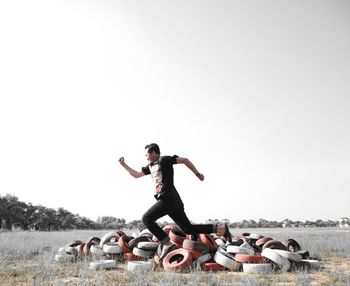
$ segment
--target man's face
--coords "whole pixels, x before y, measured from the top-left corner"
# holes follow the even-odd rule
[[[158,156],[157,155],[155,152],[156,151],[151,151],[150,153],[147,147],[145,155],[147,161],[151,163],[154,163],[157,159]]]

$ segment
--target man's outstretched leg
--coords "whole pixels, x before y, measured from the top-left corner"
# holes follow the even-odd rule
[[[187,234],[199,234],[203,233],[205,234],[216,233],[219,235],[224,237],[227,241],[232,242],[232,236],[229,230],[229,228],[227,224],[222,222],[218,224],[192,224],[189,220],[185,212],[183,207],[177,209],[171,213],[169,215],[180,228]]]

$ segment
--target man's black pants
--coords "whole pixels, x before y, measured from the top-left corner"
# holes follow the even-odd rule
[[[160,218],[167,215],[187,234],[198,234],[203,233],[208,234],[216,232],[216,225],[210,224],[192,224],[189,220],[184,210],[184,206],[180,198],[172,197],[168,198],[160,199],[143,215],[142,220],[145,225],[156,238],[160,241],[167,238],[167,234],[160,227],[156,222]]]

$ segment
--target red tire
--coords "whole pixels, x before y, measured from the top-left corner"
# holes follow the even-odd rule
[[[203,255],[203,253],[199,251],[187,249],[185,250],[189,251],[192,257],[192,260],[196,260],[197,259],[201,256]]]
[[[225,267],[215,262],[206,262],[201,265],[201,269],[205,271],[222,271],[226,269]]]
[[[130,237],[126,235],[123,235],[119,238],[118,243],[119,247],[120,245],[121,252],[126,253],[132,252],[131,251],[131,250],[128,244],[128,242],[132,240],[133,238],[134,237]]]
[[[140,260],[140,257],[139,257],[135,255],[131,252],[127,252],[129,253],[123,253],[123,256],[124,260],[131,261],[135,261]]]
[[[126,235],[126,233],[124,231],[120,230],[114,230],[114,232],[116,232],[119,236]]]
[[[274,239],[270,238],[271,237],[264,237],[259,239],[254,243],[258,246],[263,247],[263,245],[267,242]]]
[[[183,242],[186,238],[186,234],[181,231],[175,229],[171,229],[173,230],[170,230],[169,235],[170,240],[175,243],[178,244],[182,245]]]
[[[216,242],[215,241],[214,237],[209,234],[200,234],[199,236],[199,240],[200,242],[208,247],[210,252],[212,252],[216,251],[218,246]]]
[[[75,248],[77,248],[78,256],[84,256],[84,249],[85,243],[83,243],[79,245]]]
[[[177,271],[186,269],[190,266],[192,262],[192,258],[191,254],[188,250],[181,248],[182,249],[177,249],[170,252],[166,255],[163,261],[163,266],[166,271]]]
[[[169,233],[172,229],[177,228],[179,228],[174,224],[169,224],[165,226],[161,229],[168,235],[169,235]]]
[[[246,263],[261,263],[262,261],[262,256],[259,254],[252,255],[244,254],[237,254],[235,255],[235,259],[237,262]]]
[[[199,252],[208,252],[208,246],[205,245],[198,241],[188,240],[190,239],[185,239],[183,242],[182,247],[186,249],[193,250]]]
[[[301,247],[298,242],[293,239],[288,239],[284,244],[286,247],[288,251],[293,252],[297,252],[301,250]]]
[[[101,239],[97,237],[92,237],[88,239],[85,244],[83,248],[84,255],[88,256],[90,253],[90,249],[91,245],[98,245],[100,243]]]

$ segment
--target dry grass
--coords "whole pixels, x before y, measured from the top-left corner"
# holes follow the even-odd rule
[[[89,269],[89,260],[83,260],[67,264],[59,264],[54,262],[54,256],[57,252],[59,247],[63,246],[72,240],[78,239],[83,241],[92,236],[102,237],[107,231],[81,231],[59,232],[34,232],[0,233],[1,248],[0,253],[0,285],[7,285],[135,285],[250,285],[350,285],[350,230],[330,229],[270,229],[234,230],[235,235],[244,232],[257,232],[283,241],[288,238],[293,238],[300,242],[303,248],[309,250],[312,256],[322,259],[322,271],[312,272],[277,273],[269,275],[257,275],[225,271],[216,273],[211,273],[200,271],[193,271],[185,273],[169,273],[159,270],[144,272],[126,272],[124,264],[118,264],[118,268],[114,270],[93,271]]]

